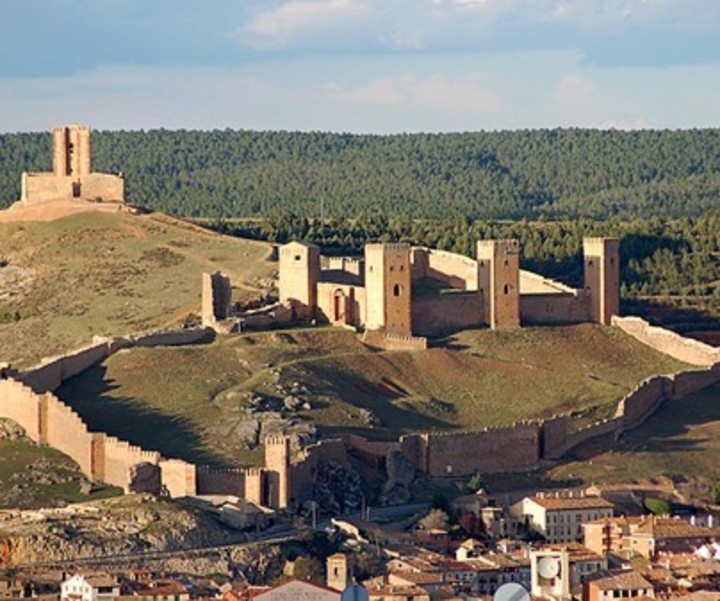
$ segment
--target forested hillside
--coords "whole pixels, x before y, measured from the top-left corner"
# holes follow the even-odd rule
[[[308,216],[324,216],[338,218],[383,214],[419,218],[458,216],[479,219],[607,217],[696,216],[720,204],[720,130],[656,131],[621,132],[574,129],[453,134],[374,135],[235,131],[179,131],[95,132],[93,138],[95,170],[126,173],[129,201],[182,216],[234,217],[266,215],[272,211]],[[0,208],[19,198],[21,171],[50,170],[50,133],[36,134],[9,134],[0,136]]]

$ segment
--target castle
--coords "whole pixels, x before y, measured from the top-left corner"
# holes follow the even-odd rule
[[[293,321],[316,321],[365,329],[367,340],[378,341],[386,347],[423,348],[425,337],[471,327],[488,326],[494,329],[508,329],[528,325],[593,322],[609,325],[612,316],[619,314],[619,240],[612,238],[585,238],[583,242],[584,256],[584,288],[575,289],[519,268],[520,248],[517,240],[482,240],[477,242],[477,259],[439,250],[411,246],[403,243],[365,245],[364,258],[322,257],[317,246],[301,242],[290,242],[279,249],[279,302],[292,310]]]
[[[20,207],[26,207],[61,201],[83,201],[120,203],[124,202],[124,180],[122,176],[93,172],[91,168],[91,151],[90,128],[81,125],[55,126],[53,134],[53,150],[52,155],[53,169],[52,173],[41,173],[23,172],[22,177]]]

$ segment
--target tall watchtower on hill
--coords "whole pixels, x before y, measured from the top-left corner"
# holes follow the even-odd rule
[[[370,330],[382,330],[389,334],[404,336],[412,336],[412,283],[411,250],[409,245],[404,243],[388,244],[378,244],[365,245],[365,281],[367,300],[367,311],[366,328]]]
[[[519,244],[517,240],[511,239],[504,240],[482,240],[477,243],[478,277],[478,292],[483,298],[486,321],[492,329],[508,329],[520,327],[520,289]]]
[[[56,177],[72,176],[79,177],[86,176],[91,173],[91,155],[90,130],[87,126],[71,125],[55,127],[53,134],[53,171]]]
[[[619,315],[620,295],[619,246],[619,240],[614,238],[589,237],[583,239],[585,292],[590,296],[590,320],[607,325],[611,324],[612,315]]]

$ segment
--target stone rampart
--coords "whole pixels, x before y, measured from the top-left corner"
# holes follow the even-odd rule
[[[94,455],[96,468],[94,476],[97,479],[122,488],[127,493],[130,489],[132,468],[138,464],[147,463],[158,465],[161,458],[159,453],[151,451],[146,451],[141,448],[103,433],[95,433]],[[102,468],[102,473],[99,473],[99,468]]]
[[[308,446],[304,448],[290,466],[290,498],[302,503],[312,497],[312,488],[319,463],[331,461],[345,465],[348,461],[346,445],[341,439],[327,439]]]
[[[425,278],[430,278],[445,283],[448,287],[462,290],[473,291],[478,291],[478,270],[477,261],[472,258],[446,251],[421,247],[413,247],[411,252],[412,262],[412,280],[416,281]]]
[[[385,350],[394,351],[412,351],[427,350],[427,338],[416,336],[405,336],[390,334],[385,334],[384,339],[383,346]]]
[[[55,390],[66,380],[82,372],[121,349],[135,346],[144,347],[183,345],[200,342],[210,335],[210,330],[203,328],[177,328],[175,329],[143,332],[124,337],[109,338],[97,337],[91,345],[72,350],[60,356],[44,359],[40,364],[18,373],[16,377],[37,392],[43,392]]]
[[[538,274],[524,270],[520,270],[520,292],[522,295],[529,294],[541,294],[545,295],[564,294],[570,294],[575,295],[579,291],[558,281],[550,279]]]
[[[641,342],[654,349],[686,363],[699,366],[710,366],[716,363],[720,363],[720,349],[690,338],[686,338],[674,332],[656,326],[652,326],[646,321],[638,317],[623,317],[613,316],[612,324]]]
[[[657,409],[664,399],[669,398],[672,393],[672,381],[670,377],[664,376],[653,376],[643,381],[630,393],[619,401],[615,415],[616,418],[622,418],[623,429],[626,430],[634,428],[644,422]]]
[[[411,435],[401,438],[401,446],[419,470],[433,477],[451,476],[464,476],[479,472],[489,473],[519,471],[535,468],[540,460],[540,425],[536,423],[519,423],[506,428],[491,428],[474,432],[452,433],[427,433],[415,436]]]
[[[195,495],[197,490],[196,477],[196,466],[179,459],[167,459],[159,461],[159,465],[161,472],[161,481],[163,489],[173,498],[187,496],[191,496]]]
[[[241,468],[216,468],[208,466],[198,466],[196,471],[197,485],[197,494],[210,495],[214,494],[231,495],[241,497],[245,497],[245,469]]]
[[[11,419],[20,425],[25,431],[27,436],[35,442],[40,442],[40,398],[31,388],[18,381],[10,379],[0,379],[0,417]]]
[[[412,320],[413,332],[421,336],[431,336],[482,325],[484,321],[484,309],[482,297],[476,292],[452,292],[426,297],[415,297],[412,306]]]
[[[568,323],[582,323],[590,320],[590,298],[582,293],[577,294],[562,292],[552,294],[541,293],[521,294],[520,299],[520,308],[521,320],[524,325],[538,325]]]
[[[92,458],[93,438],[87,427],[78,414],[51,394],[44,394],[41,398],[40,410],[41,414],[41,433],[40,442],[50,445],[72,458],[79,466],[82,472],[90,479],[94,479]],[[47,424],[45,429],[42,425],[43,420]]]
[[[375,457],[385,457],[389,452],[393,451],[400,450],[400,442],[370,441],[360,436],[352,434],[346,434],[341,437],[349,450]]]
[[[623,417],[617,417],[599,421],[568,435],[564,446],[551,450],[553,451],[543,457],[549,459],[558,459],[575,447],[589,440],[609,434],[614,434],[615,438],[619,436],[623,429]]]
[[[543,458],[556,456],[559,451],[567,446],[568,432],[568,424],[569,418],[564,415],[559,415],[541,421],[541,446],[540,451]]]
[[[672,398],[681,398],[688,395],[693,394],[715,383],[720,381],[720,364],[716,364],[713,368],[702,370],[680,372],[672,376]]]

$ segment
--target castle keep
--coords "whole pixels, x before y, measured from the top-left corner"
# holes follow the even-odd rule
[[[520,248],[517,240],[483,240],[477,242],[477,258],[473,259],[452,253],[404,244],[366,244],[364,258],[322,257],[317,246],[301,242],[292,242],[281,247],[279,254],[279,302],[292,309],[293,319],[299,321],[317,320],[322,322],[363,328],[369,334],[380,334],[389,342],[411,341],[416,337],[439,335],[453,330],[486,325],[494,329],[508,329],[528,325],[563,323],[594,322],[610,325],[611,317],[619,313],[619,241],[611,238],[585,238],[584,243],[585,287],[576,289],[519,268]]]
[[[49,173],[30,173],[26,172],[22,174],[22,194],[20,203],[24,206],[34,206],[50,202],[65,201],[82,201],[124,203],[124,181],[122,176],[93,172],[91,168],[92,155],[91,151],[90,128],[79,125],[55,127],[53,134],[53,171]]]

